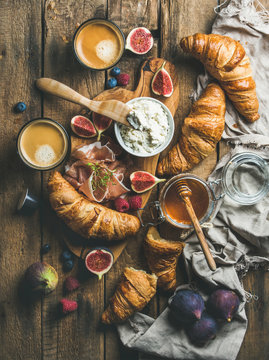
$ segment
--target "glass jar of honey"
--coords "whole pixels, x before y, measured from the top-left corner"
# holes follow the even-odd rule
[[[156,225],[166,221],[176,227],[183,229],[188,229],[192,227],[191,221],[188,214],[184,203],[176,189],[176,185],[179,180],[183,180],[191,190],[192,194],[190,198],[195,212],[200,223],[202,224],[209,221],[214,212],[217,198],[214,193],[213,189],[204,180],[193,174],[185,173],[173,177],[168,181],[165,184],[161,190],[159,200],[148,204],[148,205],[153,222],[147,225]],[[143,223],[140,215],[139,215],[141,222]]]

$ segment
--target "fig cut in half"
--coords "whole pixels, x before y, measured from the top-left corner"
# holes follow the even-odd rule
[[[77,135],[84,138],[91,138],[97,135],[97,132],[91,120],[83,116],[79,115],[75,116],[71,119],[71,127],[73,132]]]
[[[169,97],[172,95],[173,91],[173,85],[172,80],[169,74],[165,68],[164,69],[166,62],[165,60],[162,65],[157,71],[154,76],[151,83],[151,87],[154,94],[159,95],[161,95],[165,97]]]
[[[136,54],[142,55],[145,54],[150,51],[153,46],[154,41],[151,33],[147,28],[143,27],[139,27],[132,30],[131,31],[128,35],[126,41],[126,46],[125,48],[131,51]]]
[[[99,141],[103,132],[109,128],[112,122],[112,119],[103,115],[94,112],[93,111],[92,116],[93,123],[98,134],[97,139],[97,141]]]
[[[150,173],[145,171],[137,171],[135,172],[134,172],[130,175],[131,187],[134,192],[138,193],[142,193],[151,189],[156,185],[161,182],[163,182],[167,180],[165,179],[160,179],[156,177]]]
[[[113,254],[109,249],[105,248],[96,248],[92,250],[86,255],[85,262],[86,267],[89,271],[98,276],[99,280],[101,280],[103,275],[107,273],[111,268],[113,264],[114,259]]]

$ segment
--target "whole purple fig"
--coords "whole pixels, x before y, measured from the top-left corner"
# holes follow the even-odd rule
[[[205,307],[203,299],[200,294],[190,290],[180,290],[169,300],[169,306],[171,310],[175,317],[179,322],[186,323],[192,322],[200,319],[203,311]]]
[[[215,317],[227,320],[229,322],[231,321],[235,313],[237,312],[240,302],[239,298],[235,292],[230,290],[222,289],[218,289],[211,294],[209,298],[207,306],[208,306],[208,309]]]
[[[191,342],[201,346],[203,345],[210,340],[214,339],[216,337],[217,329],[218,328],[217,323],[214,318],[204,311],[202,314],[201,319],[191,324],[186,328],[186,332]]]
[[[58,275],[55,269],[50,265],[44,262],[36,262],[27,269],[25,273],[25,284],[30,291],[35,292],[41,293],[46,295],[53,291],[56,287],[58,282]]]

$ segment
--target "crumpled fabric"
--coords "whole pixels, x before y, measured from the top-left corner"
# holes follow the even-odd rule
[[[179,286],[176,291],[183,288],[191,288],[200,292],[205,301],[211,292],[218,287],[225,287],[236,291],[241,301],[239,310],[231,323],[222,322],[219,327],[217,337],[202,347],[196,346],[190,342],[183,329],[169,320],[169,308],[165,309],[156,320],[144,314],[137,313],[124,323],[117,326],[118,332],[121,340],[125,346],[139,351],[140,360],[156,360],[160,359],[191,360],[203,359],[210,360],[235,360],[242,344],[247,327],[247,320],[244,306],[253,296],[249,293],[244,291],[241,280],[249,268],[269,264],[269,194],[258,203],[248,206],[237,203],[227,195],[218,201],[215,218],[213,220],[213,226],[204,230],[208,243],[217,265],[215,273],[210,271],[195,235],[191,235],[187,240],[183,255],[188,277],[188,284]],[[232,156],[241,152],[251,151],[261,156],[269,163],[269,98],[268,94],[269,74],[269,15],[258,1],[248,0],[231,0],[218,7],[219,13],[212,28],[212,33],[217,33],[228,36],[241,41],[250,59],[254,78],[256,82],[259,102],[260,119],[252,124],[247,123],[237,112],[227,98],[226,124],[223,139],[233,145],[233,149],[219,161],[214,171],[209,177],[208,181],[214,181],[221,178],[222,169]],[[192,96],[195,101],[211,79],[207,72],[197,77],[197,87]],[[251,188],[252,184],[246,181],[244,186]],[[222,192],[221,188],[215,190]]]

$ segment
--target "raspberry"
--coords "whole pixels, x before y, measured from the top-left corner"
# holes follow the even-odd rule
[[[114,204],[117,211],[121,212],[125,212],[129,210],[129,204],[126,199],[121,198],[117,198],[116,200],[115,198]]]
[[[119,86],[124,86],[128,85],[130,78],[131,77],[127,74],[125,73],[121,74],[120,73],[117,77],[116,75],[117,82]]]
[[[63,314],[67,314],[76,310],[78,306],[77,302],[75,301],[70,300],[63,298],[65,299],[60,300],[61,308]]]
[[[142,204],[142,200],[141,196],[137,195],[131,197],[129,197],[128,202],[129,200],[130,209],[133,210],[137,210],[141,208]]]
[[[78,288],[79,288],[80,284],[78,280],[75,278],[71,276],[67,277],[64,284],[66,292],[70,292]]]

